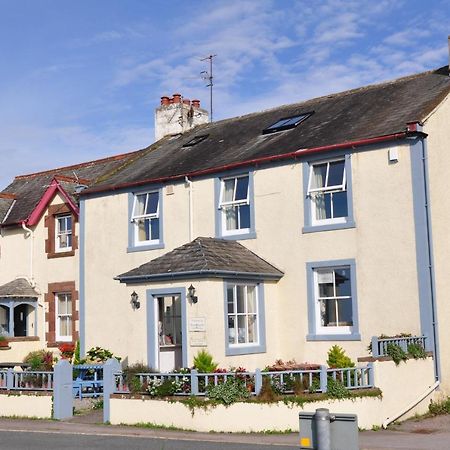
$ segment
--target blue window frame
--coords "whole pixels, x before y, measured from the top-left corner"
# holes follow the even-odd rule
[[[148,250],[164,247],[163,238],[163,227],[162,188],[155,189],[144,189],[129,193],[128,210],[129,223],[128,232],[128,252]]]
[[[306,339],[311,341],[322,340],[338,341],[343,340],[360,340],[358,317],[356,279],[356,264],[354,259],[311,262],[306,264],[307,280],[308,320],[309,333]]]
[[[353,215],[351,160],[351,154],[344,154],[332,158],[311,160],[303,164],[304,208],[304,233],[320,231],[324,231],[356,227]]]
[[[215,179],[216,227],[216,237],[221,237],[227,239],[249,239],[256,238],[254,213],[253,172],[229,175],[221,177]]]
[[[226,281],[224,284],[224,307],[225,329],[225,353],[227,356],[258,353],[264,353],[266,348],[264,292],[263,283],[251,281]]]

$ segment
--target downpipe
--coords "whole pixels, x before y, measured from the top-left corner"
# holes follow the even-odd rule
[[[407,407],[403,409],[397,414],[393,416],[389,417],[382,423],[382,428],[386,429],[388,425],[397,419],[402,416],[417,405],[435,390],[436,390],[439,385],[440,385],[440,381],[437,381],[432,385],[422,394],[416,399],[411,402]]]
[[[24,220],[21,224],[22,228],[25,232],[25,239],[31,237],[30,242],[30,283],[33,288],[35,287],[33,261],[33,248],[34,234],[32,230],[25,225],[25,221]]]

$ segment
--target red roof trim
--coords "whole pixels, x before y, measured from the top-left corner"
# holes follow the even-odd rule
[[[80,196],[86,196],[92,193],[97,193],[117,190],[137,186],[154,183],[158,183],[174,181],[183,179],[211,174],[242,167],[262,164],[271,162],[297,158],[306,155],[322,152],[349,148],[353,148],[405,138],[409,134],[406,131],[397,133],[354,141],[351,141],[323,146],[301,149],[288,153],[280,154],[243,161],[201,170],[170,176],[148,179],[136,182],[132,182],[111,186],[105,186],[89,188],[81,192]]]
[[[61,186],[56,179],[53,179],[50,185],[45,192],[41,198],[39,202],[30,215],[26,221],[27,226],[32,226],[36,225],[42,216],[46,209],[48,205],[53,199],[57,193],[60,193],[67,203],[74,214],[79,215],[79,209],[69,196]]]

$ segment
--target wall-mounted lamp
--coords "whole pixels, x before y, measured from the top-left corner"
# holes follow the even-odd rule
[[[195,296],[196,291],[195,287],[191,284],[188,288],[188,293],[187,297],[191,300],[192,303],[197,303],[199,297]]]
[[[139,309],[140,307],[140,303],[138,294],[134,291],[133,291],[131,295],[131,300],[130,302],[134,310],[135,309]]]

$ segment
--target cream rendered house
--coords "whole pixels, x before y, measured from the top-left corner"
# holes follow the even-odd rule
[[[29,351],[45,348],[56,350],[59,344],[66,342],[75,343],[79,335],[79,213],[77,192],[110,171],[115,170],[134,154],[129,154],[54,170],[17,177],[0,195],[0,334],[7,337],[11,348],[0,353],[0,362],[20,362]]]
[[[354,358],[365,355],[372,336],[408,333],[427,336],[427,349],[435,352],[436,377],[450,388],[449,334],[446,323],[449,312],[446,259],[449,252],[447,233],[449,206],[446,186],[450,164],[450,81],[448,66],[438,70],[197,127],[181,134],[169,134],[140,152],[121,169],[80,193],[80,338],[83,351],[94,345],[107,347],[130,363],[141,361],[161,370],[190,365],[198,350],[207,349],[222,366],[262,367],[278,359],[323,362],[331,345],[339,344]]]

